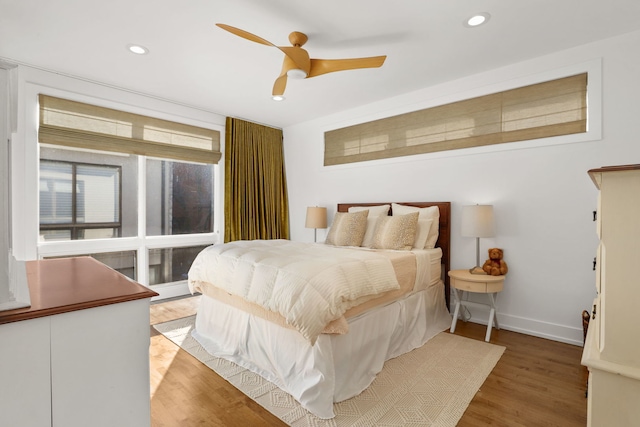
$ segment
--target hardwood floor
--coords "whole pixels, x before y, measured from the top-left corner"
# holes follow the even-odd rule
[[[586,400],[585,395],[587,375],[586,369],[579,364],[583,348],[503,330],[493,330],[490,342],[507,347],[504,354],[473,399],[460,421],[457,427],[494,426],[559,426],[566,427],[586,425]],[[152,427],[231,426],[286,426],[283,422],[258,405],[187,353],[151,328],[150,364],[151,370],[151,403]],[[150,325],[195,314],[200,296],[196,296],[151,305]],[[458,321],[455,334],[484,341],[486,326]]]
[[[150,361],[151,383],[151,419],[153,427],[227,426],[287,426],[283,422],[242,393],[186,352],[160,334],[151,327]],[[200,296],[195,296],[151,305],[150,321],[151,325],[195,314]]]
[[[586,426],[586,410],[587,400],[585,396],[587,377],[586,368],[580,365],[582,347],[562,343],[504,330],[492,330],[491,343],[506,346],[505,352],[470,404],[457,426],[461,427],[484,426],[488,425],[513,427],[518,426]],[[486,326],[458,321],[455,334],[484,341]]]

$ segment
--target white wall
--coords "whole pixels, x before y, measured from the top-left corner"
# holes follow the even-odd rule
[[[417,201],[452,201],[452,269],[469,268],[475,263],[475,239],[460,237],[460,207],[467,204],[485,203],[494,205],[497,233],[495,238],[481,240],[481,263],[486,257],[486,248],[495,246],[503,248],[510,268],[503,291],[498,298],[498,316],[503,328],[575,344],[582,345],[581,311],[591,307],[595,292],[595,274],[591,267],[598,244],[591,212],[596,209],[597,192],[587,173],[589,169],[607,165],[640,163],[640,150],[635,122],[640,115],[640,56],[636,53],[640,42],[640,31],[418,91],[287,128],[284,132],[292,240],[313,241],[313,230],[304,229],[305,208],[314,205],[327,206],[331,217],[338,202]],[[548,141],[506,144],[498,147],[469,149],[341,166],[323,167],[324,132],[354,124],[571,74],[581,70],[589,70],[589,135],[564,137]],[[475,322],[486,323],[486,312],[473,310]],[[318,239],[324,238],[323,230],[318,230]]]

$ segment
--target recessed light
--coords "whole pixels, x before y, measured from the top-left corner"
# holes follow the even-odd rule
[[[285,100],[285,97],[281,95],[276,95],[272,96],[272,98],[274,101],[281,101]]]
[[[464,25],[468,27],[476,27],[485,23],[490,19],[490,14],[485,12],[481,13],[479,13],[474,15],[465,21]]]
[[[135,54],[142,55],[146,54],[150,51],[148,49],[140,45],[129,44],[131,45],[127,45],[128,50],[133,53]]]

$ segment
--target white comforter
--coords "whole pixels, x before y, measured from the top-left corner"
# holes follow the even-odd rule
[[[325,326],[342,315],[357,302],[361,303],[363,297],[373,297],[387,291],[400,288],[390,259],[374,252],[284,240],[255,240],[251,241],[239,241],[208,247],[196,257],[188,274],[188,281],[191,292],[195,291],[199,282],[207,282],[285,317],[286,321],[300,332],[313,345]]]

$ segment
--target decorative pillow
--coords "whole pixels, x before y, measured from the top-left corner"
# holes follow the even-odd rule
[[[422,219],[418,218],[417,228],[413,245],[413,249],[424,249],[426,244],[427,239],[429,234],[431,225],[433,221],[432,219]]]
[[[415,212],[419,212],[419,219],[432,219],[432,221],[427,239],[424,248],[427,249],[432,249],[435,247],[439,233],[439,219],[440,215],[439,208],[436,206],[421,208],[392,203],[392,215],[404,215]]]
[[[377,249],[411,250],[414,243],[418,220],[419,213],[415,212],[407,215],[379,217],[376,227],[372,247]]]
[[[373,237],[377,220],[381,216],[387,216],[389,211],[390,205],[386,203],[385,205],[369,206],[353,206],[348,209],[348,212],[358,212],[364,210],[368,210],[369,212],[367,220],[367,225],[365,234],[361,246],[366,247],[371,247],[373,241]]]
[[[325,243],[338,246],[361,246],[367,225],[368,209],[363,211],[352,213],[337,212],[327,236]]]

